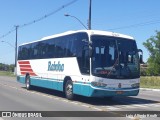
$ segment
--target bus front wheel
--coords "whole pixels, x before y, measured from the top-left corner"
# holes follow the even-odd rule
[[[65,95],[67,99],[72,100],[74,98],[73,89],[73,84],[71,80],[68,80],[65,85]]]

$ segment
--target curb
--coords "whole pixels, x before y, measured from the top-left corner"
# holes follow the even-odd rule
[[[160,89],[156,89],[144,88],[140,88],[140,90],[145,91],[160,91]]]

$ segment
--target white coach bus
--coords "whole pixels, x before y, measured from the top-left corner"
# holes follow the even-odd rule
[[[94,30],[80,30],[78,31],[70,31],[63,33],[42,38],[41,40],[31,42],[20,45],[18,49],[17,72],[17,81],[25,84],[28,90],[35,86],[62,91],[64,92],[67,99],[73,99],[75,94],[90,97],[102,97],[125,96],[134,96],[138,95],[139,91],[140,79],[140,61],[142,61],[142,55],[139,56],[138,52],[143,52],[137,48],[136,41],[131,37],[126,35],[110,32]]]

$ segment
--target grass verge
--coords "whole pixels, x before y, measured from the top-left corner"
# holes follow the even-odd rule
[[[160,77],[158,76],[146,76],[144,77],[145,76],[141,77],[140,82],[141,89],[142,88],[149,88],[160,89]]]
[[[6,76],[15,77],[14,73],[12,72],[4,71],[0,71],[0,76]]]

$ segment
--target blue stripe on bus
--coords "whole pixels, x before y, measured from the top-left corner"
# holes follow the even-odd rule
[[[119,91],[121,91],[126,90],[121,94],[117,94],[117,90],[113,91],[110,90],[112,89],[97,89],[93,87],[91,87],[91,84],[87,83],[88,84],[84,84],[83,82],[76,83],[78,82],[74,83],[73,84],[73,90],[74,94],[76,94],[89,97],[99,97],[116,96],[134,96],[138,95],[139,91],[139,89],[129,90],[131,91],[124,89],[119,89]],[[44,79],[31,77],[30,80],[31,78],[31,85],[42,87],[46,88],[53,89],[61,91],[63,91],[63,80],[53,79]],[[17,79],[18,82],[25,84],[25,76],[19,76]]]
[[[30,77],[31,84],[30,82],[30,84],[34,86],[42,87],[50,89],[55,89],[56,90],[63,91],[63,82],[61,82],[62,80],[59,81],[58,79],[43,79],[34,77]],[[17,81],[21,83],[25,84],[25,76],[18,76]]]
[[[23,76],[24,77],[20,76],[17,76],[17,81],[23,84],[25,84],[25,77]]]

